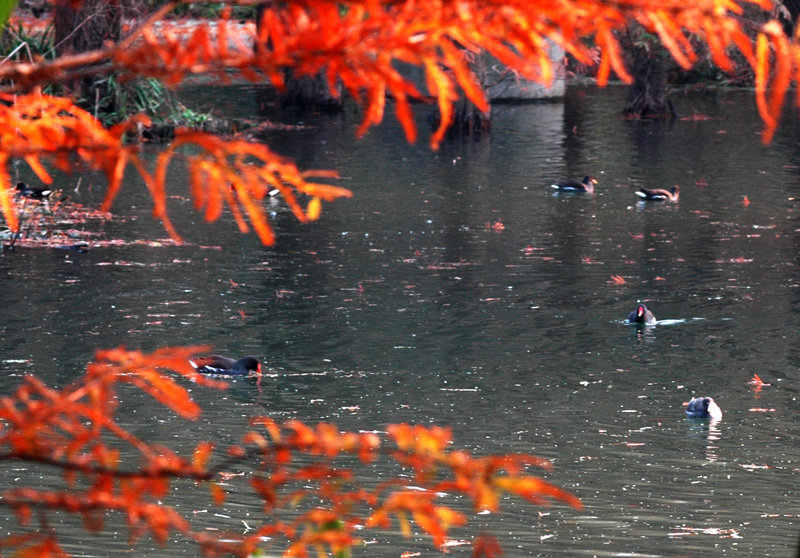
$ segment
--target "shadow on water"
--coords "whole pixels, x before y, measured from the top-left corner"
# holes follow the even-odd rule
[[[403,142],[400,127],[390,119],[359,141],[352,134],[361,117],[348,106],[340,115],[306,115],[300,127],[269,133],[269,145],[306,168],[337,169],[356,197],[326,206],[318,223],[299,225],[283,206],[269,206],[279,237],[276,247],[261,247],[254,236],[240,236],[229,217],[208,226],[193,212],[189,199],[173,199],[172,220],[192,244],[181,247],[121,247],[78,253],[18,251],[0,258],[7,285],[0,295],[4,365],[8,391],[30,371],[59,386],[76,377],[96,348],[121,345],[147,350],[165,345],[210,344],[223,355],[259,355],[266,371],[259,388],[252,380],[236,381],[226,393],[189,386],[204,410],[203,419],[188,425],[136,392],[121,403],[122,419],[141,435],[188,451],[203,439],[238,444],[251,415],[333,422],[345,429],[382,431],[387,423],[404,421],[452,426],[457,446],[483,453],[525,452],[549,457],[556,467],[545,478],[579,495],[586,510],[507,501],[501,514],[472,517],[473,529],[492,532],[510,555],[576,556],[791,555],[797,540],[796,446],[800,315],[797,126],[790,117],[770,148],[758,142],[759,121],[750,92],[678,95],[678,111],[710,114],[711,120],[650,127],[621,119],[624,90],[571,89],[564,103],[499,107],[490,138],[448,142],[438,151]],[[149,216],[151,205],[143,189],[130,186],[118,198],[119,230],[151,238],[164,236]],[[204,87],[187,93],[193,106],[252,116],[261,102],[248,90]],[[238,530],[262,514],[259,502],[235,494],[215,517],[200,517],[211,527]],[[682,405],[696,394],[714,396],[726,414],[718,424],[687,422]],[[552,196],[550,183],[589,174],[599,179],[594,195]],[[383,555],[431,551],[429,541],[376,534]],[[640,187],[668,187],[681,185],[680,203],[639,205],[634,191]],[[660,319],[653,328],[619,327],[637,301],[645,301]],[[70,550],[96,555],[129,548],[109,527],[110,543],[75,540]],[[747,382],[756,373],[771,385],[755,393]],[[175,496],[182,509],[198,508],[190,493]],[[388,473],[379,463],[364,473],[376,482]],[[178,544],[156,551],[162,555],[192,552]],[[297,115],[276,115],[274,121],[298,125]],[[175,190],[187,180],[176,167]],[[419,128],[428,129],[422,107]]]

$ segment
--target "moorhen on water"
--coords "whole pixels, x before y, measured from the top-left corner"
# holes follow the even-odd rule
[[[43,200],[47,198],[52,194],[52,190],[48,188],[42,188],[30,186],[23,182],[18,182],[15,188],[17,190],[17,194],[24,197],[39,200]]]
[[[582,181],[573,180],[569,180],[552,184],[551,186],[560,192],[575,193],[588,193],[592,194],[594,191],[594,187],[598,182],[596,178],[586,175]]]
[[[261,366],[259,360],[252,356],[247,356],[238,360],[218,355],[203,357],[198,357],[189,361],[192,367],[198,372],[206,374],[211,374],[235,376],[248,376],[254,374],[261,375]]]
[[[663,189],[649,189],[641,188],[635,192],[643,201],[663,201],[678,202],[680,188],[676,185],[669,190]]]
[[[687,403],[686,412],[687,418],[694,419],[710,419],[713,421],[721,420],[722,416],[722,412],[720,408],[711,397],[693,397],[691,401]]]
[[[629,314],[629,318],[628,319],[629,323],[639,323],[651,325],[655,325],[657,321],[653,313],[643,304],[639,304],[635,310]]]

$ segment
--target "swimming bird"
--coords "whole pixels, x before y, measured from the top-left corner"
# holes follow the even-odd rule
[[[649,325],[654,325],[657,321],[653,313],[643,304],[639,304],[635,310],[629,314],[629,318],[628,319],[629,323],[641,323]]]
[[[677,202],[679,198],[680,187],[676,185],[669,190],[663,189],[649,189],[641,188],[635,192],[643,201],[664,201]]]
[[[254,356],[247,356],[238,360],[218,355],[204,357],[198,357],[189,361],[190,365],[198,372],[206,374],[213,374],[235,376],[261,375],[261,364]]]
[[[560,192],[573,193],[587,193],[591,194],[594,193],[594,187],[598,182],[596,178],[586,175],[582,181],[573,180],[569,180],[552,184],[551,186]]]
[[[48,188],[42,188],[30,186],[23,182],[18,182],[15,188],[17,190],[17,194],[27,198],[41,200],[48,198],[52,194],[52,190]]]
[[[688,403],[685,411],[687,418],[694,419],[709,419],[713,421],[719,421],[722,417],[722,412],[720,408],[711,397],[693,397]]]

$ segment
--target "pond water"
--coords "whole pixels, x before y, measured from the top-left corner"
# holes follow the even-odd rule
[[[501,513],[470,517],[470,528],[453,533],[459,539],[482,530],[496,536],[509,556],[785,556],[793,554],[800,531],[798,384],[800,377],[800,215],[800,133],[795,116],[788,113],[772,146],[762,146],[752,91],[676,94],[677,110],[690,119],[666,124],[628,122],[619,117],[625,90],[573,87],[563,103],[495,107],[492,135],[486,138],[450,140],[437,151],[406,143],[391,117],[361,140],[353,136],[360,116],[350,108],[340,115],[282,116],[303,128],[271,133],[269,144],[304,168],[337,169],[355,198],[326,205],[319,223],[299,225],[282,205],[270,206],[279,237],[276,247],[262,247],[254,235],[240,236],[229,216],[209,226],[193,213],[181,169],[175,168],[171,215],[189,243],[184,246],[126,246],[75,251],[19,250],[1,256],[3,395],[11,392],[27,372],[59,387],[79,375],[96,348],[210,344],[221,354],[261,356],[267,376],[261,387],[241,380],[225,393],[189,386],[205,414],[188,425],[141,393],[128,393],[120,417],[136,434],[186,451],[204,438],[236,444],[251,415],[333,422],[345,429],[382,431],[389,422],[452,426],[456,445],[481,454],[524,452],[549,458],[555,467],[542,476],[577,495],[587,507],[581,512],[560,504],[545,508],[514,499],[504,500]],[[192,491],[177,491],[166,500],[202,526],[240,531],[261,517],[259,502],[234,493],[220,510]],[[107,234],[131,238],[165,238],[140,184],[131,178],[115,207],[120,219],[104,227]],[[204,86],[184,92],[195,107],[233,116],[254,116],[260,98],[248,88],[217,89]],[[124,524],[113,521],[99,536],[72,529],[61,540],[75,556],[106,556],[130,548]],[[377,532],[360,556],[434,555],[429,538]],[[725,413],[716,425],[686,421],[682,404],[695,395],[713,396]],[[594,174],[600,181],[594,196],[554,196],[551,181]],[[640,187],[667,187],[681,185],[680,203],[640,204],[633,192]],[[663,321],[642,331],[628,326],[623,320],[641,300]],[[194,555],[197,548],[178,541],[162,549],[146,538],[134,548],[148,555]],[[75,198],[88,203],[102,199],[101,181],[85,176]],[[0,518],[0,535],[16,529],[7,509]],[[756,373],[769,385],[758,393],[747,383]],[[17,467],[2,474],[7,486],[21,476]],[[379,479],[386,473],[378,464],[366,474]],[[420,127],[428,131],[425,108],[420,108]],[[450,553],[467,556],[471,548],[456,546]],[[41,475],[42,485],[57,484],[58,478]],[[65,177],[64,188],[74,188],[78,177]],[[64,527],[80,526],[74,519],[61,518]]]

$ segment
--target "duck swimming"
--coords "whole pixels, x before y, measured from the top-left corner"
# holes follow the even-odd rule
[[[664,201],[677,202],[679,198],[680,189],[677,185],[668,190],[664,189],[649,189],[641,188],[635,192],[643,201]]]
[[[686,409],[686,416],[690,419],[709,419],[713,421],[719,421],[722,417],[722,412],[720,408],[711,397],[694,397],[688,403]]]
[[[560,192],[571,193],[587,193],[591,194],[594,193],[594,187],[598,182],[596,178],[586,175],[582,181],[574,180],[569,180],[552,184],[551,186]]]
[[[629,314],[628,321],[630,323],[639,323],[649,325],[653,325],[657,323],[657,321],[653,313],[643,304],[639,304],[635,310]]]
[[[198,357],[189,361],[190,365],[198,372],[206,374],[211,374],[237,376],[261,375],[261,364],[254,356],[247,356],[238,360],[218,355],[204,357]]]

